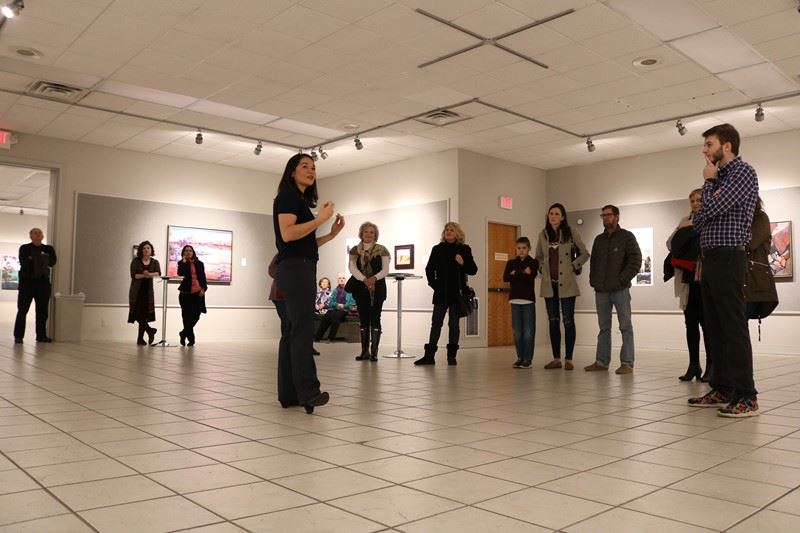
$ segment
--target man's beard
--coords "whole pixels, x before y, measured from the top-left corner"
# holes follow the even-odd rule
[[[717,164],[718,163],[724,158],[723,151],[721,148],[712,154],[711,160],[713,164]]]
[[[603,224],[605,229],[607,230],[611,230],[615,228],[616,224],[613,222],[604,222]]]

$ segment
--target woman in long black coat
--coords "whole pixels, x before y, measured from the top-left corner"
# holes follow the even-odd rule
[[[190,245],[185,245],[182,250],[177,272],[179,276],[183,276],[183,280],[179,286],[179,300],[182,312],[183,330],[179,333],[181,345],[186,345],[188,339],[188,346],[194,346],[196,341],[194,327],[200,319],[201,313],[206,313],[205,296],[208,287],[203,263],[196,255],[194,248]]]
[[[467,276],[477,274],[477,266],[472,255],[471,248],[465,244],[465,233],[459,224],[451,221],[446,224],[442,233],[441,242],[433,247],[425,269],[428,285],[434,290],[433,299],[433,313],[429,341],[425,346],[424,356],[413,363],[417,365],[435,365],[435,355],[444,320],[444,315],[448,313],[448,334],[447,355],[448,365],[457,365],[456,359],[460,334],[459,322],[460,318],[458,300],[461,289],[467,285]]]
[[[153,277],[160,277],[161,273],[159,262],[153,257],[154,253],[153,247],[150,241],[144,241],[139,244],[136,257],[132,260],[130,267],[131,282],[129,292],[129,310],[128,323],[138,323],[138,330],[137,345],[153,344],[157,329],[149,327],[149,322],[156,321],[154,300]],[[148,333],[148,341],[144,340],[144,333]]]

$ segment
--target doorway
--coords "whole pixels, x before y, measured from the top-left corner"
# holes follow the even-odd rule
[[[0,330],[10,335],[16,315],[17,307],[19,264],[18,252],[21,245],[30,242],[29,233],[31,228],[38,227],[45,232],[45,243],[52,243],[52,235],[47,234],[50,229],[49,218],[50,214],[51,172],[47,169],[33,168],[0,164],[0,260],[2,264],[0,275],[2,279],[0,285]],[[35,329],[35,311],[32,305],[26,321],[27,337],[33,337]]]
[[[511,316],[511,309],[508,301],[509,283],[502,281],[506,262],[515,256],[515,250],[516,240],[519,234],[519,226],[499,223],[489,222],[488,227],[488,237],[487,256],[488,272],[487,285],[488,289],[487,300],[488,319],[487,336],[488,346],[508,346],[514,344]]]

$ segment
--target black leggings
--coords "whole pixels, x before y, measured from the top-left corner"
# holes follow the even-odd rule
[[[354,294],[358,311],[360,324],[360,328],[365,329],[374,329],[381,330],[381,316],[384,300],[375,301],[370,295],[368,290],[360,291]]]
[[[194,333],[193,329],[199,320],[201,315],[202,303],[202,299],[199,293],[182,293],[179,294],[179,301],[182,313],[183,327],[183,332],[190,340],[194,340]]]

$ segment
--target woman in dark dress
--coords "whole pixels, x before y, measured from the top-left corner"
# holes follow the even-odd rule
[[[449,315],[448,324],[449,331],[447,349],[447,357],[448,365],[457,365],[456,359],[460,334],[458,300],[461,289],[467,285],[467,276],[477,274],[477,267],[469,246],[465,244],[465,233],[457,222],[448,222],[443,229],[441,242],[433,247],[425,269],[428,285],[434,290],[432,323],[428,342],[425,346],[424,356],[413,363],[417,365],[435,365],[435,356],[445,314]]]
[[[377,225],[370,222],[365,222],[360,226],[359,233],[360,243],[350,249],[349,270],[355,280],[353,294],[359,314],[360,328],[361,352],[355,359],[361,361],[369,360],[374,362],[378,361],[378,352],[381,334],[381,320],[382,307],[387,295],[385,276],[388,274],[390,253],[384,246],[377,243],[379,232]]]
[[[316,169],[313,159],[307,154],[299,153],[290,158],[285,168],[273,206],[273,218],[278,254],[278,268],[277,281],[284,298],[289,326],[280,339],[278,359],[278,398],[284,408],[302,404],[310,415],[316,406],[325,405],[329,399],[328,392],[321,392],[313,356],[316,266],[318,259],[318,247],[328,242],[337,236],[344,226],[344,218],[337,213],[329,234],[317,238],[316,230],[334,216],[334,204],[329,201],[324,202],[315,218],[310,208],[317,205]]]
[[[153,284],[153,278],[161,276],[160,263],[153,257],[154,253],[152,244],[148,241],[143,241],[138,246],[137,255],[132,261],[130,267],[131,283],[129,291],[129,310],[128,323],[138,323],[138,330],[137,345],[153,344],[157,329],[149,327],[149,322],[155,321],[155,308]],[[148,336],[148,341],[143,340],[146,332]]]
[[[184,245],[181,254],[181,259],[178,263],[177,274],[184,277],[178,289],[183,322],[183,330],[179,333],[181,345],[186,345],[188,339],[188,346],[194,346],[196,341],[194,327],[200,319],[200,315],[207,312],[205,304],[205,295],[208,286],[203,263],[196,255],[194,248],[190,245]]]

